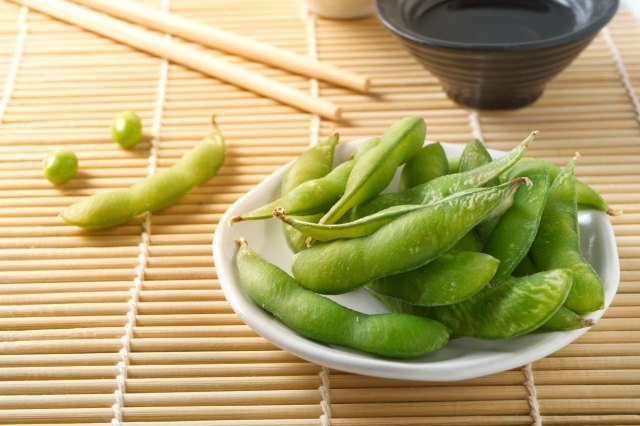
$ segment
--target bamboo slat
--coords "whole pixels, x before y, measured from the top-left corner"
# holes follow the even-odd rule
[[[606,316],[578,341],[531,365],[536,398],[525,385],[526,376],[522,368],[467,381],[438,383],[374,378],[324,369],[277,348],[244,325],[224,299],[211,258],[211,237],[225,209],[245,192],[305,150],[313,142],[338,130],[343,141],[380,134],[390,122],[408,115],[422,115],[428,122],[428,138],[464,144],[473,136],[469,113],[446,97],[437,80],[423,69],[373,17],[349,22],[331,21],[301,14],[299,1],[135,0],[144,5],[167,10],[184,17],[370,76],[373,97],[220,53],[219,58],[343,107],[343,122],[325,121],[157,58],[30,10],[21,22],[21,8],[9,0],[0,0],[0,91],[7,100],[7,109],[0,112],[0,424],[112,424],[116,390],[122,391],[122,426],[228,426],[319,425],[323,416],[332,425],[536,425],[530,399],[537,400],[543,425],[640,425],[640,231],[640,118],[607,41],[600,35],[570,67],[550,83],[542,99],[521,111],[479,111],[480,131],[491,148],[508,150],[534,127],[542,131],[528,153],[563,166],[576,150],[582,154],[577,170],[579,177],[600,191],[613,208],[624,210],[625,215],[612,218],[621,260],[621,288]],[[199,187],[176,205],[109,231],[83,231],[66,225],[56,216],[66,205],[94,192],[127,187],[146,176],[153,156],[159,169],[166,168],[207,134],[210,114],[215,114],[228,143],[228,159],[216,177]],[[635,95],[640,96],[640,26],[632,16],[622,11],[608,27]],[[80,159],[80,175],[63,187],[53,187],[41,177],[40,160],[48,150],[73,149]],[[113,113],[134,108],[142,118],[146,139],[133,150],[124,151],[110,140],[109,123]],[[13,87],[6,88],[21,27],[25,42]],[[135,315],[129,314],[134,278],[139,277]],[[123,336],[129,333],[127,357],[122,367]],[[146,228],[148,247],[140,249]],[[200,54],[203,48],[185,43]]]

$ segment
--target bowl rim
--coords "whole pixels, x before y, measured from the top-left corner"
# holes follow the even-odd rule
[[[549,38],[534,41],[506,43],[476,43],[452,41],[420,35],[396,24],[385,11],[389,7],[399,7],[398,0],[375,0],[375,8],[377,17],[387,29],[397,36],[405,40],[424,46],[466,51],[502,52],[515,51],[524,51],[551,48],[585,40],[596,35],[616,14],[619,6],[619,0],[597,0],[599,4],[605,4],[606,10],[598,19],[590,20],[584,27],[572,32]]]
[[[489,357],[493,362],[489,363],[486,359],[460,361],[456,359],[425,362],[418,360],[400,360],[383,358],[338,346],[322,344],[300,335],[263,310],[247,297],[236,281],[235,266],[226,259],[227,245],[235,246],[229,239],[231,231],[228,219],[251,205],[252,198],[258,195],[275,180],[279,182],[293,162],[293,160],[275,171],[230,206],[221,219],[215,231],[212,246],[214,262],[221,288],[227,300],[240,319],[261,336],[275,345],[305,360],[327,367],[342,371],[376,377],[421,381],[432,381],[439,382],[465,380],[497,373],[519,367],[546,357],[574,341],[587,332],[590,327],[569,331],[515,337],[529,349],[523,352],[520,347],[510,351],[502,351],[491,348],[484,350],[484,357]],[[605,307],[586,316],[591,319],[599,320],[610,305],[618,289],[620,277],[619,258],[612,225],[602,212],[590,210],[583,212],[601,219],[610,236],[608,250],[610,260],[614,260],[610,266],[609,277],[611,288],[605,287]],[[347,149],[363,142],[366,137],[338,145],[337,149]],[[445,150],[454,149],[461,153],[464,144],[442,143]],[[489,149],[493,157],[504,155],[504,151]],[[529,339],[541,340],[529,348]],[[482,342],[476,339],[465,338],[459,340]],[[425,144],[434,142],[426,139]]]

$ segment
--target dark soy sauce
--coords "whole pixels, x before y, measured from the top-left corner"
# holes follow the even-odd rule
[[[557,0],[447,0],[438,2],[409,19],[412,30],[425,36],[437,39],[478,44],[495,44],[529,42],[552,38],[571,32],[576,27],[576,18],[570,7]]]

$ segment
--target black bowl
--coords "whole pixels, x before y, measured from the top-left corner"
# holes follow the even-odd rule
[[[484,109],[511,109],[528,105],[540,97],[547,82],[569,65],[616,13],[619,0],[376,0],[377,14],[384,25],[401,40],[410,53],[429,71],[439,79],[447,95],[462,105]],[[452,21],[441,19],[442,15],[427,17],[429,13],[442,12],[443,8],[467,9],[467,18],[481,19],[496,11],[488,9],[492,4],[513,9],[546,7],[546,14],[541,16],[542,35],[525,33],[519,38],[516,31],[505,32],[505,28],[525,31],[525,26],[513,26],[514,20],[497,20],[478,29],[471,28],[481,21]]]

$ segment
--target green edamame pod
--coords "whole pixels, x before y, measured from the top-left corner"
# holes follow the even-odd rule
[[[313,292],[303,289],[293,278],[277,267],[267,262],[249,248],[242,239],[236,257],[236,263],[240,282],[245,292],[258,306],[271,313],[290,328],[306,337],[325,343],[345,346],[387,357],[400,358],[416,357],[434,351],[447,343],[449,334],[446,327],[435,321],[411,315],[391,313],[387,314],[368,315],[351,310]]]
[[[584,208],[590,208],[598,210],[610,215],[615,216],[621,213],[611,209],[599,193],[591,187],[578,179],[575,179],[575,186],[577,202],[578,206]],[[535,158],[522,158],[517,164],[504,175],[505,180],[509,180],[518,175],[526,175],[529,171],[544,170],[550,174],[552,182],[560,172],[560,168],[544,160]]]
[[[231,223],[246,220],[258,220],[271,218],[276,208],[281,208],[289,215],[310,215],[318,213],[325,213],[340,197],[344,193],[347,180],[357,160],[380,142],[380,138],[374,138],[363,143],[356,152],[353,159],[344,162],[336,167],[324,177],[307,181],[298,186],[278,199],[247,213],[232,218]]]
[[[422,118],[410,117],[399,121],[386,130],[377,146],[369,151],[357,160],[347,182],[344,194],[319,222],[329,224],[337,222],[349,209],[374,197],[388,186],[395,174],[397,168],[408,160],[421,147],[424,142],[426,131],[426,124]]]
[[[399,274],[383,277],[367,284],[366,289],[375,294],[396,298],[415,305],[430,306],[446,305],[460,302],[476,294],[484,287],[489,284],[498,267],[499,261],[491,256],[483,253],[462,251],[443,254],[429,263],[419,268]]]
[[[485,146],[479,139],[474,139],[466,145],[460,158],[458,168],[459,172],[463,172],[475,169],[491,162],[492,158]]]
[[[274,211],[273,215],[288,225],[296,229],[302,234],[319,241],[328,241],[345,238],[354,238],[368,235],[376,231],[380,228],[398,217],[411,212],[424,208],[424,205],[409,205],[407,206],[395,206],[372,215],[355,221],[336,224],[323,224],[302,220],[299,218],[285,215],[283,209],[278,208]]]
[[[476,237],[474,232],[472,231],[463,236],[451,249],[450,252],[459,251],[463,251],[478,252],[482,251],[482,242]]]
[[[539,272],[533,263],[529,254],[528,254],[521,260],[520,264],[516,267],[512,273],[512,275],[516,277],[520,277],[535,274],[533,273]]]
[[[144,212],[154,211],[168,207],[178,201],[192,189],[216,174],[223,163],[225,158],[225,146],[223,136],[215,126],[201,143],[186,153],[172,166],[149,177],[125,190],[118,190],[99,193],[73,204],[63,211],[60,216],[68,223],[85,228],[95,229],[111,227],[121,224]]]
[[[465,172],[475,169],[491,162],[492,158],[485,146],[479,139],[474,139],[466,145],[460,158],[459,165],[459,172]],[[486,241],[489,235],[490,235],[497,224],[499,217],[491,218],[477,225],[473,232],[479,236],[481,241]],[[488,185],[495,183],[495,178],[485,184]]]
[[[539,331],[568,331],[586,327],[590,327],[594,325],[593,319],[586,319],[567,308],[562,305],[560,308],[553,316],[537,329]]]
[[[466,336],[484,339],[503,339],[515,337],[537,329],[556,313],[562,305],[571,287],[572,277],[571,271],[566,269],[555,269],[520,278],[510,278],[480,292],[465,301],[451,305],[428,307],[409,304],[396,299],[384,297],[380,299],[394,311],[414,314],[436,319],[450,328],[453,336]]]
[[[334,150],[339,138],[338,134],[335,134],[330,137],[311,147],[295,160],[283,178],[281,188],[281,194],[288,193],[305,182],[326,176],[332,169]]]
[[[383,194],[353,209],[350,218],[352,220],[366,216],[395,205],[426,204],[435,202],[457,192],[482,186],[498,177],[517,162],[525,153],[529,144],[538,132],[533,132],[510,152],[499,159],[470,171],[443,176],[404,191],[393,193]]]
[[[449,162],[449,174],[454,174],[459,172],[459,167],[460,157],[455,157],[450,159],[449,158],[448,164]]]
[[[287,245],[293,253],[296,253],[307,248],[307,240],[308,236],[304,234],[297,229],[283,222],[283,231]],[[325,213],[319,213],[319,214],[304,216],[298,216],[294,219],[306,223],[317,223]]]
[[[486,241],[483,248],[484,252],[491,255],[500,260],[500,264],[493,280],[498,281],[509,277],[528,252],[536,236],[549,191],[550,183],[550,178],[547,173],[527,174],[533,184],[531,188],[523,187],[519,188],[515,195],[513,204],[500,218],[490,237]]]
[[[330,294],[344,293],[379,278],[417,268],[431,261],[451,248],[476,225],[495,210],[508,208],[512,201],[514,193],[518,186],[527,181],[525,177],[509,183],[494,187],[474,189],[462,192],[398,218],[368,236],[317,244],[310,248],[294,255],[292,269],[294,276],[305,288],[321,293]]]
[[[399,186],[401,190],[407,189],[429,181],[441,176],[449,174],[449,164],[444,150],[439,142],[423,146],[404,166],[401,173]]]
[[[530,250],[535,266],[541,270],[564,268],[572,269],[573,275],[573,285],[565,303],[566,307],[579,314],[602,309],[604,302],[604,290],[602,282],[595,271],[584,259],[580,253],[580,247],[575,188],[574,168],[576,160],[575,157],[565,169],[560,172],[552,183],[540,223],[539,230]]]
[[[332,169],[335,147],[339,138],[337,133],[311,147],[295,160],[283,178],[281,188],[281,195],[287,194],[300,185],[308,181],[321,178],[327,175]],[[282,227],[287,244],[294,253],[306,248],[305,239],[306,237],[296,230],[284,223]],[[319,220],[321,216],[317,218],[311,217],[305,218],[314,221]]]

